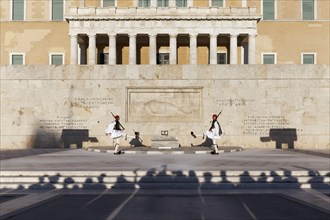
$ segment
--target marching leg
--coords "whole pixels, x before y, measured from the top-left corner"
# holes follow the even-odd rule
[[[119,145],[120,139],[118,138],[115,139],[116,141],[114,154],[118,155],[119,153],[120,155],[121,151],[119,151]]]
[[[216,139],[211,140],[213,141],[213,145],[212,145],[214,149],[211,153],[211,154],[215,154],[215,155],[219,154],[218,150],[218,146],[216,142]]]

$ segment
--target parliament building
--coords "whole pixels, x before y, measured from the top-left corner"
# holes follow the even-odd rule
[[[1,20],[1,56],[0,65],[65,65],[69,64],[108,65],[140,65],[233,64],[329,64],[330,1],[326,0],[184,0],[1,0],[0,16]]]

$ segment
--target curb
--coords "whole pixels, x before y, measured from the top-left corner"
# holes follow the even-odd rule
[[[212,150],[176,150],[172,149],[156,150],[145,150],[147,151],[142,150],[138,150],[122,149],[122,151],[126,154],[144,154],[155,155],[172,154],[176,155],[189,154],[210,154]],[[108,150],[93,148],[86,148],[84,149],[90,152],[105,153],[114,153],[114,150]],[[218,150],[219,154],[224,153],[226,153],[239,152],[244,150],[243,147],[238,147],[234,149]]]

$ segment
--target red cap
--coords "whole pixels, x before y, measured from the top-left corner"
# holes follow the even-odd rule
[[[215,114],[214,115],[213,113],[212,118],[214,117],[217,118],[219,117]]]
[[[115,115],[114,117],[115,119],[119,119],[121,117],[119,115]]]

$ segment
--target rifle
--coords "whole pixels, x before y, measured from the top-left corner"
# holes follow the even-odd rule
[[[218,113],[217,117],[219,117],[223,110],[222,110]]]
[[[119,125],[124,129],[122,130],[125,130],[124,126],[118,121]],[[115,116],[111,111],[112,116],[115,118]]]

